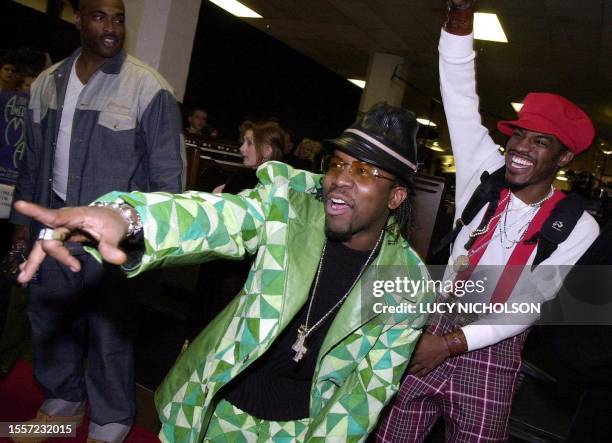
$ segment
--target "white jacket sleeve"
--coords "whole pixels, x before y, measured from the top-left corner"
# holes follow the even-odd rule
[[[480,181],[480,175],[486,170],[492,172],[503,165],[503,157],[499,152],[498,147],[489,135],[488,129],[482,125],[479,109],[479,100],[476,89],[475,54],[473,47],[473,34],[466,36],[457,36],[442,30],[439,46],[439,68],[441,93],[448,126],[456,168],[456,218],[460,215],[473,191]]]

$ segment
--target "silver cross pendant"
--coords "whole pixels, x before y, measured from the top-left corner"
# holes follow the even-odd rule
[[[305,345],[306,335],[306,329],[305,325],[301,325],[298,329],[297,338],[291,349],[296,353],[292,360],[297,363],[304,357],[308,350]]]

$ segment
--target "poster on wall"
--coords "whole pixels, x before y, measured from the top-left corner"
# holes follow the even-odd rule
[[[9,214],[13,190],[17,179],[19,162],[23,156],[25,149],[25,115],[27,108],[28,98],[28,94],[17,92],[4,92],[0,94],[0,218],[7,218]]]

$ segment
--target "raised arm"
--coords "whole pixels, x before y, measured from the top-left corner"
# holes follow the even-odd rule
[[[450,0],[449,5],[448,17],[441,34],[439,46],[439,67],[441,92],[450,135],[453,152],[457,168],[456,177],[457,188],[455,197],[457,208],[462,209],[478,182],[481,173],[485,170],[491,171],[503,166],[503,157],[499,154],[497,146],[489,135],[488,129],[482,125],[479,109],[479,98],[476,91],[475,58],[472,29],[473,11],[473,2],[464,0]]]

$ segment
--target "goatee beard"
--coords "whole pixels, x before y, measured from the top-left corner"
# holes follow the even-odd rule
[[[352,236],[351,232],[350,227],[344,231],[333,231],[326,222],[325,229],[325,234],[327,238],[332,241],[343,242],[350,240]]]

